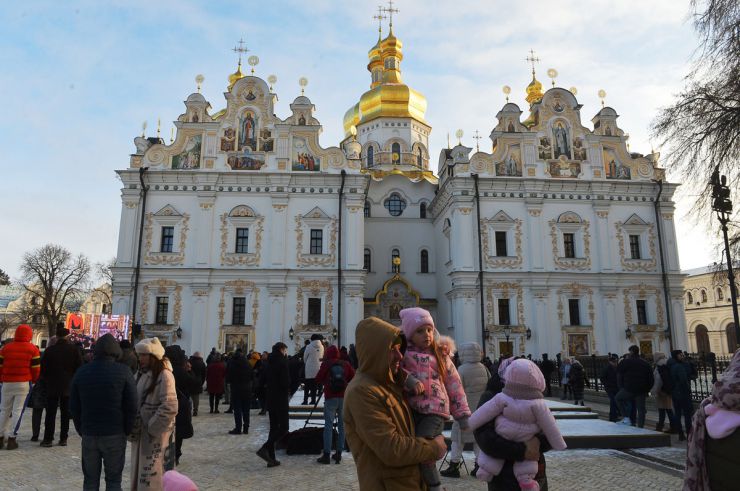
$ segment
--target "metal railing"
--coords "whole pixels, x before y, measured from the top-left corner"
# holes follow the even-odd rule
[[[719,379],[730,363],[732,356],[728,355],[718,355],[703,352],[701,353],[685,353],[686,360],[692,365],[691,390],[691,396],[693,401],[698,403],[711,395],[714,383]],[[578,360],[584,368],[584,375],[586,388],[596,392],[604,392],[604,387],[601,381],[601,374],[608,363],[608,356],[589,355],[591,356],[579,356],[571,357]],[[556,368],[550,376],[551,386],[562,387],[562,358],[558,355],[553,362]],[[652,354],[641,357],[653,365]],[[541,366],[542,360],[531,360]]]

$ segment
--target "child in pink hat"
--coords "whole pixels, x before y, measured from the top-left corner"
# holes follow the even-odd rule
[[[449,356],[441,352],[435,340],[437,334],[431,314],[422,308],[410,308],[399,311],[402,322],[401,327],[408,342],[408,348],[402,361],[402,368],[407,372],[406,387],[409,392],[408,401],[413,413],[417,436],[431,438],[441,435],[445,424],[451,413],[462,429],[467,429],[470,412],[461,380],[457,371]],[[422,476],[431,491],[441,490],[441,478],[434,462],[421,465]]]
[[[540,369],[532,362],[524,358],[511,361],[505,369],[503,376],[505,383],[503,391],[495,396],[474,412],[469,421],[470,428],[474,430],[495,419],[495,430],[502,438],[518,442],[526,442],[542,431],[551,447],[556,450],[564,450],[566,446],[557,426],[556,422],[543,397],[545,381]],[[526,460],[519,462],[515,462],[513,468],[514,474],[522,490],[539,490],[539,486],[535,479],[538,469],[538,461]],[[476,475],[479,480],[489,481],[502,470],[504,463],[503,459],[495,459],[481,452],[478,459],[479,470]]]

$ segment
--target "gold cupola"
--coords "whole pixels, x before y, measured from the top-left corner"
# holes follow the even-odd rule
[[[240,58],[236,72],[233,73],[229,75],[228,80],[229,81],[228,90],[232,90],[231,89],[238,80],[239,80],[245,76],[242,72],[241,69],[241,58]]]
[[[544,95],[542,90],[543,88],[542,84],[537,80],[533,72],[532,80],[526,88],[526,101],[532,104],[540,101]]]
[[[400,64],[403,58],[402,49],[402,42],[393,34],[392,27],[386,39],[380,39],[368,52],[369,62],[367,67],[371,74],[371,88],[361,96],[359,103],[355,104],[344,115],[344,125],[345,135],[349,137],[351,128],[381,117],[412,118],[428,126],[424,118],[427,106],[426,98],[420,93],[409,87],[402,82]]]

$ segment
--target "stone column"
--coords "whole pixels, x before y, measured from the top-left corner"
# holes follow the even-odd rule
[[[477,229],[474,225],[474,220],[475,214],[473,213],[472,202],[458,205],[452,216],[453,220],[451,224],[452,230],[452,234],[451,238],[452,246],[453,270],[461,271],[468,271],[477,270],[475,263],[477,256]]]
[[[259,326],[255,325],[256,335],[256,346],[260,346],[271,347],[275,342],[280,341],[286,343],[289,347],[293,344],[289,338],[288,332],[291,326],[286,322],[285,301],[285,297],[287,292],[287,288],[283,286],[268,286],[268,299],[269,305],[268,309],[261,309],[259,320]]]
[[[216,345],[217,339],[217,335],[211,339],[209,335],[213,327],[210,323],[209,315],[210,311],[209,306],[209,292],[210,288],[206,285],[192,285],[190,289],[193,302],[189,302],[190,314],[185,317],[190,319],[190,341],[191,353],[198,350],[202,353],[210,352],[210,348]]]
[[[594,229],[593,234],[595,247],[591,247],[598,255],[594,262],[600,271],[605,272],[613,270],[612,258],[613,258],[612,242],[609,236],[609,223],[608,219],[609,211],[608,207],[602,206],[594,206],[595,210]]]
[[[211,196],[207,197],[199,196],[198,200],[200,212],[194,218],[195,223],[193,227],[195,238],[196,262],[196,267],[203,267],[211,264],[212,254],[212,245],[214,241],[214,212],[215,196]],[[217,244],[221,244],[219,231],[218,237]],[[215,264],[221,264],[219,258]],[[220,222],[216,228],[220,230]]]
[[[360,195],[356,197],[348,198],[346,202],[343,226],[344,230],[343,245],[343,268],[351,270],[361,270],[364,265],[364,224],[363,205],[361,198],[365,195]]]
[[[620,323],[622,316],[618,316],[617,302],[619,302],[618,292],[615,288],[608,290],[602,290],[601,295],[601,303],[604,314],[603,319],[603,329],[604,335],[602,340],[597,339],[597,346],[602,353],[620,353],[624,342],[624,329],[627,327],[622,328]]]
[[[526,247],[528,260],[531,266],[532,270],[544,270],[544,254],[547,249],[547,245],[543,240],[543,226],[541,215],[542,209],[540,204],[532,205],[527,204],[527,209],[528,215],[527,220],[527,236],[525,240],[527,245]]]
[[[139,195],[138,190],[123,189],[122,194],[122,204],[118,246],[116,261],[116,266],[121,267],[136,267],[136,255],[138,244],[140,207],[139,209]]]
[[[548,301],[549,293],[547,289],[537,289],[532,291],[531,301],[533,305],[533,309],[532,324],[529,326],[532,331],[532,338],[529,342],[537,348],[539,354],[546,353],[552,358],[559,350],[553,352],[552,349],[554,344],[552,340],[554,332],[558,332],[561,326],[552,324],[548,318],[547,313]]]
[[[287,225],[287,217],[288,199],[286,195],[285,197],[273,197],[272,202],[273,213],[269,219],[269,223],[265,223],[265,227],[269,227],[269,242],[263,241],[262,248],[269,248],[269,254],[265,254],[270,260],[271,267],[278,268],[282,268],[286,267],[286,246],[288,242],[287,237],[289,231]]]

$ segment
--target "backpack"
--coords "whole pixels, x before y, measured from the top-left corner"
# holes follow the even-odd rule
[[[672,379],[668,365],[658,366],[658,372],[661,378],[662,386],[660,391],[668,395],[672,394],[674,387],[673,379]]]
[[[342,392],[346,389],[347,383],[345,379],[345,373],[343,363],[337,362],[330,367],[329,372],[329,377],[328,384],[331,391],[337,393]]]

